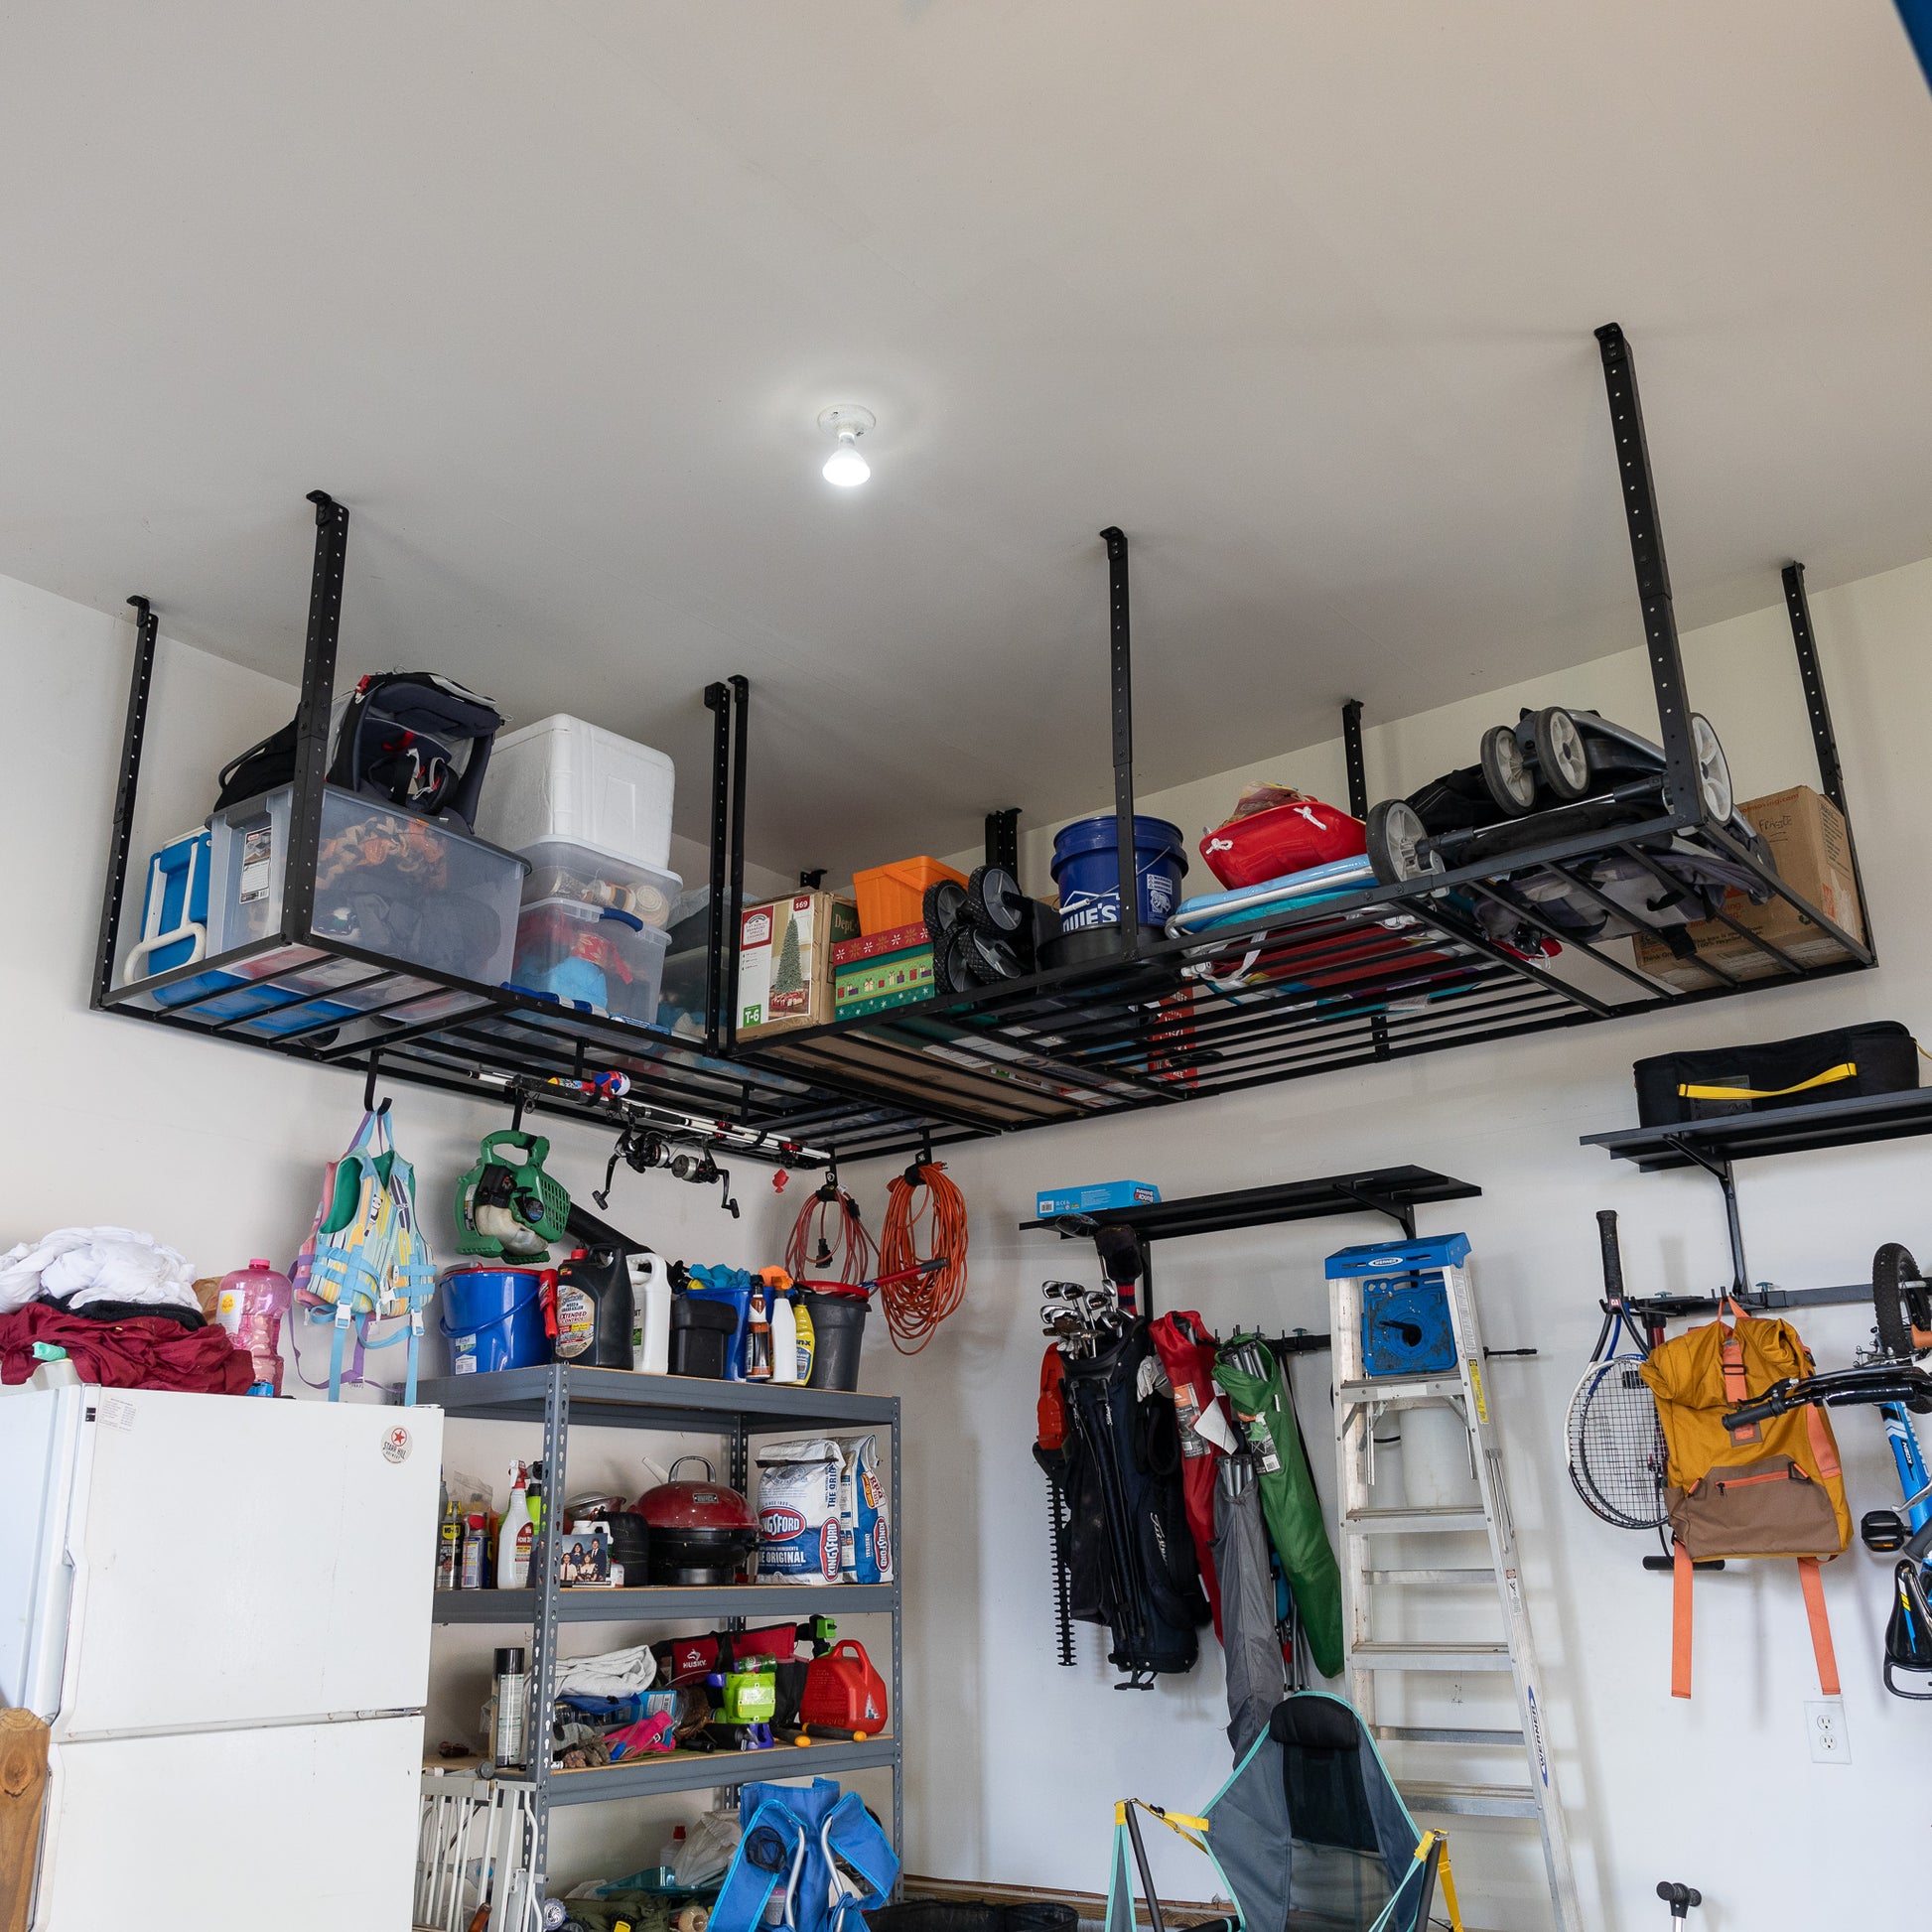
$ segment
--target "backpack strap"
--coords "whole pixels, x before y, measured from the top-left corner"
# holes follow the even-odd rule
[[[1839,1697],[1841,1689],[1820,1571],[1820,1561],[1815,1557],[1804,1557],[1797,1560],[1819,1679],[1821,1694],[1827,1697]]]
[[[1681,1539],[1673,1540],[1673,1602],[1671,1696],[1688,1700],[1691,1696],[1693,1566],[1686,1546]]]
[[[1725,1326],[1722,1312],[1718,1323],[1722,1337],[1721,1358],[1726,1407],[1733,1411],[1750,1399],[1744,1365],[1742,1344],[1735,1323],[1743,1318],[1742,1311],[1732,1298],[1725,1296],[1724,1309],[1733,1316],[1733,1325]],[[1761,1440],[1761,1428],[1754,1423],[1726,1432],[1734,1445],[1752,1444]]]

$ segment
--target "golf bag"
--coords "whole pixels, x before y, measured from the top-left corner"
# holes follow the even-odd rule
[[[1161,1384],[1159,1360],[1144,1320],[1137,1320],[1117,1344],[1097,1354],[1064,1362],[1062,1390],[1068,1429],[1060,1449],[1035,1449],[1036,1459],[1063,1492],[1070,1519],[1066,1540],[1070,1610],[1075,1619],[1108,1625],[1111,1638],[1109,1660],[1136,1688],[1148,1688],[1156,1674],[1187,1672],[1198,1658],[1196,1631],[1209,1617],[1182,1495],[1180,1446],[1173,1402]]]

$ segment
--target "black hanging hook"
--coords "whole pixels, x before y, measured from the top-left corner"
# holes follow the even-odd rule
[[[375,1094],[375,1090],[379,1074],[380,1052],[372,1049],[366,1066],[363,1099],[364,1113],[384,1114],[389,1110],[390,1099],[385,1095],[378,1105]]]

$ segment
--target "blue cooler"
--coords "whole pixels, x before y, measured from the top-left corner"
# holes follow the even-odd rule
[[[150,857],[142,914],[141,936],[127,956],[123,973],[124,984],[151,977],[202,958],[207,948],[207,915],[210,844],[208,831],[204,828],[166,843]]]

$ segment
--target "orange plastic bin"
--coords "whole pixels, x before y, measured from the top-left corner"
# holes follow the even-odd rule
[[[929,886],[946,879],[962,886],[967,883],[963,874],[926,855],[855,872],[854,882],[861,935],[892,931],[922,920],[924,894]]]

